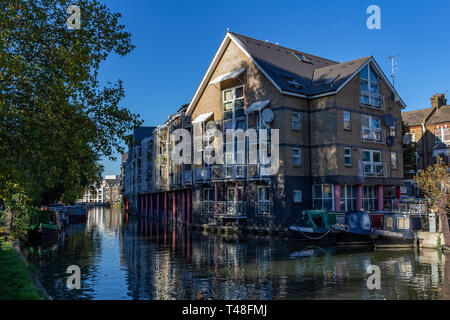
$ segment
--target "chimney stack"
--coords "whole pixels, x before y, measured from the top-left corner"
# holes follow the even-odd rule
[[[437,93],[431,98],[431,102],[432,108],[438,109],[441,107],[446,105],[447,103],[447,101],[445,97],[445,94],[438,95],[438,93]]]

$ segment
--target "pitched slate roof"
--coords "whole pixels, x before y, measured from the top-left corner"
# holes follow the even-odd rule
[[[426,118],[428,117],[432,110],[432,108],[425,108],[427,109],[422,109],[404,112],[402,112],[402,118],[404,123],[408,126],[418,126],[425,122]]]
[[[254,60],[266,73],[282,90],[307,95],[311,95],[334,91],[347,80],[372,57],[367,57],[347,62],[340,63],[324,58],[256,39],[235,33],[229,32],[238,39],[241,45],[251,56]],[[287,80],[287,78],[293,79],[302,86],[300,88],[292,86]],[[329,80],[338,77],[332,84],[325,84]],[[306,58],[303,62],[302,56]]]
[[[225,51],[229,41],[235,42],[240,48],[281,93],[312,99],[324,94],[335,94],[344,87],[346,83],[354,77],[364,65],[370,62],[378,72],[392,91],[396,93],[389,81],[377,64],[372,56],[341,63],[292,49],[256,39],[232,32],[227,32],[225,37],[188,107],[187,114],[191,114],[202,92],[206,88],[215,69]],[[405,104],[400,97],[401,106],[405,108]]]
[[[426,123],[427,124],[437,124],[446,122],[450,122],[450,105],[446,105],[448,106],[442,106],[433,113]]]

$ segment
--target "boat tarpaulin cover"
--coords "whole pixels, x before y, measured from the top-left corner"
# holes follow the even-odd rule
[[[259,101],[252,104],[247,108],[247,113],[253,112],[255,111],[259,111],[265,108],[270,102],[270,100],[265,100],[263,101]]]
[[[213,114],[213,112],[211,112],[207,113],[201,114],[195,118],[192,122],[193,123],[201,123],[205,121],[210,118]]]

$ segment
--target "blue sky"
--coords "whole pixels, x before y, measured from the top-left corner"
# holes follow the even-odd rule
[[[418,1],[366,1],[360,0],[336,1],[245,1],[192,1],[102,0],[111,10],[122,14],[121,22],[131,34],[136,49],[126,57],[110,56],[102,66],[101,77],[103,81],[123,79],[126,96],[121,105],[141,115],[145,125],[152,126],[163,122],[182,105],[189,102],[208,67],[228,28],[232,31],[302,51],[338,61],[346,61],[366,56],[373,55],[386,74],[391,75],[390,61],[386,57],[399,54],[396,88],[410,110],[426,107],[431,103],[429,99],[435,92],[444,93],[450,88],[450,46],[448,33],[450,29],[450,0]],[[381,30],[369,30],[366,26],[366,8],[373,3],[381,8]],[[105,174],[120,174],[120,156],[118,162],[104,160]]]

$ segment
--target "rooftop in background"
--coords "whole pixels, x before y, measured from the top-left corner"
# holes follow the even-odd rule
[[[450,122],[450,106],[447,105],[447,101],[444,94],[439,95],[436,93],[431,99],[431,107],[412,111],[402,112],[402,118],[406,125],[410,126],[419,126],[423,124],[429,125]]]

